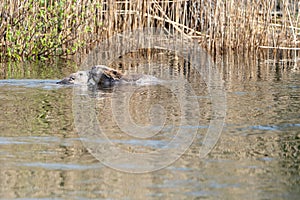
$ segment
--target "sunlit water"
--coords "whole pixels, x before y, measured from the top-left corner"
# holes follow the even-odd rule
[[[164,147],[180,127],[181,112],[179,108],[181,103],[170,89],[170,85],[175,84],[179,90],[186,91],[184,86],[175,80],[186,79],[195,91],[194,96],[188,96],[188,100],[199,102],[200,113],[194,113],[195,109],[187,106],[187,116],[198,117],[200,123],[196,126],[186,126],[185,129],[197,129],[198,133],[189,149],[175,162],[158,171],[141,174],[130,174],[109,168],[97,160],[83,142],[85,138],[78,132],[73,120],[77,110],[73,106],[73,87],[55,85],[56,80],[0,80],[0,105],[1,109],[0,122],[0,181],[1,185],[0,194],[1,199],[17,198],[27,199],[203,199],[298,199],[300,195],[299,149],[300,145],[300,72],[291,69],[288,65],[272,64],[262,61],[257,64],[228,62],[222,61],[218,63],[224,81],[227,98],[227,115],[223,131],[216,146],[206,158],[199,159],[198,154],[211,117],[211,107],[210,98],[205,83],[193,69],[184,62],[174,61],[174,57],[168,55],[164,62],[151,64],[122,60],[112,65],[128,73],[147,73],[165,81],[158,84],[142,85],[128,85],[106,90],[85,93],[96,102],[97,118],[102,129],[107,135],[110,141],[122,149],[130,152],[143,153]],[[155,132],[159,129],[159,134],[149,136],[147,132],[134,136],[125,134],[114,120],[112,108],[112,103],[119,100],[116,92],[130,95],[129,108],[131,120],[142,126],[148,125]],[[101,147],[105,141],[96,138],[93,143]],[[160,113],[151,119],[151,108]]]

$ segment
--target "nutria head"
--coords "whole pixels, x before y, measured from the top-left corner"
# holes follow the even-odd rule
[[[88,79],[88,72],[86,71],[79,71],[75,73],[73,73],[69,76],[58,82],[56,83],[59,84],[67,84],[65,85],[74,84],[86,84]]]

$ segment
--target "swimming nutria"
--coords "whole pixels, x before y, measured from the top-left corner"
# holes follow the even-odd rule
[[[103,65],[92,66],[91,70],[83,71],[79,71],[75,73],[73,73],[69,76],[58,82],[56,83],[59,84],[86,84],[89,86],[108,87],[113,86],[120,83],[128,83],[137,81],[143,77],[148,77],[148,76],[140,74],[129,75],[125,75],[121,72]]]

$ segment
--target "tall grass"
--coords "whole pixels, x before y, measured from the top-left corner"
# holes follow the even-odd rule
[[[76,53],[80,50],[87,51],[103,39],[116,33],[137,28],[148,27],[161,27],[170,32],[180,32],[182,36],[195,39],[211,53],[223,53],[230,50],[237,51],[254,51],[267,48],[300,50],[300,4],[298,0],[170,0],[121,0],[117,1],[101,0],[2,0],[0,4],[0,50],[1,62],[9,59],[18,60],[43,59],[55,56],[68,56]]]

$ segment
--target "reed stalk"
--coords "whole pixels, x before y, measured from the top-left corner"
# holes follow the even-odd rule
[[[0,4],[0,50],[1,62],[9,60],[24,60],[47,59],[55,56],[66,57],[81,52],[86,53],[100,41],[114,34],[127,30],[146,27],[158,27],[163,28],[168,32],[179,32],[182,36],[197,40],[201,46],[211,53],[225,53],[229,51],[242,52],[249,52],[264,49],[299,50],[300,46],[300,3],[296,0],[249,0],[245,1],[235,0],[118,0],[111,1],[104,0],[2,0]]]

